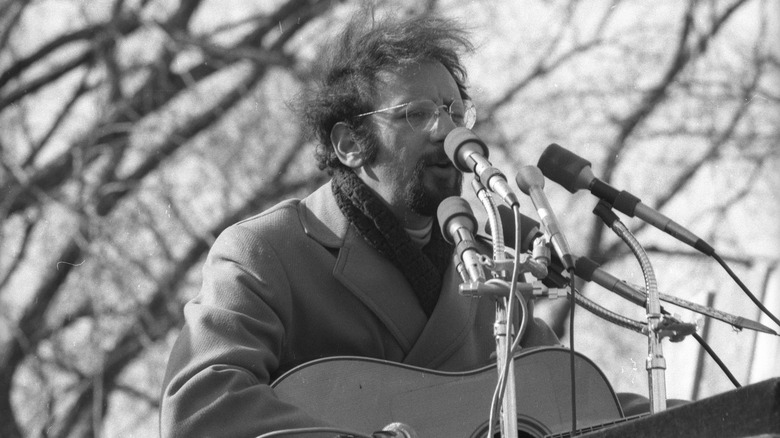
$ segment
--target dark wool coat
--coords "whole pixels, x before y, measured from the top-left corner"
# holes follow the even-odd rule
[[[445,275],[439,301],[430,319],[426,317],[409,283],[395,266],[367,244],[343,216],[327,183],[304,200],[287,200],[258,215],[229,227],[217,238],[204,265],[202,291],[184,308],[185,324],[173,348],[166,371],[161,404],[161,436],[166,437],[253,437],[272,430],[326,424],[277,398],[269,384],[292,367],[324,356],[349,355],[383,359],[437,370],[458,371],[473,369],[495,362],[489,358],[496,348],[493,333],[495,306],[490,298],[467,298],[458,293],[459,278],[452,265]],[[560,344],[547,325],[535,318],[529,324],[522,343],[525,347]]]

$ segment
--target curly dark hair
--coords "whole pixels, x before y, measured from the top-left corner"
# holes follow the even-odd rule
[[[460,53],[473,51],[473,46],[467,38],[467,32],[460,28],[455,21],[433,16],[420,16],[401,20],[393,18],[377,20],[364,12],[353,17],[345,27],[337,43],[330,46],[328,55],[325,59],[323,79],[314,93],[301,102],[304,122],[313,132],[319,142],[315,153],[318,167],[331,175],[335,169],[345,167],[337,158],[330,140],[330,132],[336,123],[345,121],[361,146],[367,159],[372,160],[376,147],[376,136],[367,118],[354,118],[355,115],[371,111],[376,97],[378,73],[399,71],[408,66],[437,60],[451,73],[463,99],[468,99],[465,69],[460,60]]]

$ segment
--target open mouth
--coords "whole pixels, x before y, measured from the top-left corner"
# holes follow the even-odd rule
[[[442,161],[431,163],[426,167],[431,172],[438,177],[443,178],[452,178],[457,172],[453,164],[449,160],[445,161]]]
[[[444,160],[440,160],[435,162],[428,163],[427,165],[431,167],[434,167],[442,169],[447,169],[453,167],[453,166],[452,162],[448,159]]]

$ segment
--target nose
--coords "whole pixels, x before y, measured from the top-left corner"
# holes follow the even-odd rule
[[[440,110],[430,131],[431,139],[435,142],[443,142],[447,135],[458,126],[453,121],[448,111]]]

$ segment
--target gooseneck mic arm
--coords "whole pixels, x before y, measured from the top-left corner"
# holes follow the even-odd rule
[[[648,355],[646,365],[648,373],[649,394],[651,414],[657,413],[666,409],[666,397],[665,376],[666,362],[662,352],[661,334],[662,322],[661,308],[654,271],[644,250],[636,239],[612,211],[606,201],[600,201],[594,211],[629,247],[639,261],[645,280],[645,287],[647,291],[647,299],[646,303],[648,331]]]

